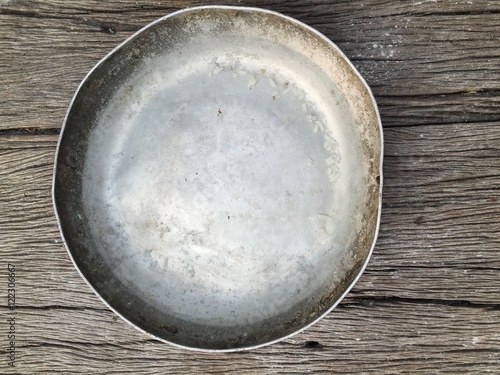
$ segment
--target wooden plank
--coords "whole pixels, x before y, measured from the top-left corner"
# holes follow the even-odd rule
[[[317,28],[341,47],[371,85],[379,103],[385,126],[394,126],[435,123],[499,121],[500,72],[498,68],[500,25],[497,21],[500,8],[497,1],[475,1],[470,4],[459,4],[453,1],[433,2],[363,1],[339,2],[332,6],[329,2],[315,1],[304,7],[303,2],[255,1],[244,4],[269,8],[297,18]],[[46,129],[59,128],[70,100],[79,82],[98,61],[134,31],[161,16],[186,6],[201,5],[202,1],[175,1],[168,4],[148,1],[138,4],[134,1],[117,1],[112,3],[88,1],[72,3],[60,1],[10,1],[0,4],[0,86],[3,92],[0,102],[0,129],[42,128]],[[236,0],[223,3],[243,5]]]
[[[149,338],[113,315],[110,311],[54,308],[44,309],[20,308],[16,310],[17,350],[16,370],[20,373],[108,373],[124,374],[149,373],[208,374],[212,373],[273,374],[325,374],[340,373],[344,374],[381,373],[435,374],[496,373],[500,365],[500,309],[491,310],[480,308],[399,302],[363,301],[349,300],[316,325],[284,342],[252,351],[227,354],[195,353],[181,350]],[[0,372],[9,370],[5,362],[4,347],[0,351]],[[5,310],[0,310],[1,320],[9,315]]]
[[[500,246],[500,208],[498,204],[500,175],[500,127],[492,124],[464,124],[386,129],[385,136],[386,143],[384,203],[380,236],[369,266],[354,291],[360,297],[423,299],[434,299],[499,304],[500,296],[495,291],[500,289],[498,250]],[[41,307],[52,305],[101,308],[100,302],[80,279],[60,241],[50,196],[52,165],[57,136],[13,136],[0,138],[0,204],[4,213],[0,223],[3,234],[0,243],[0,250],[5,257],[22,265],[25,275],[23,282],[24,298],[28,305]],[[41,282],[46,286],[42,292],[36,288]]]
[[[16,266],[18,275],[18,302],[28,306],[81,306],[99,308],[106,308],[83,281],[74,267],[62,243],[52,205],[51,190],[53,163],[58,135],[41,136],[37,135],[29,136],[11,135],[0,137],[0,212],[0,251],[2,262],[10,262]]]

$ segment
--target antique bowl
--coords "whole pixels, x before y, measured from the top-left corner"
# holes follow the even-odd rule
[[[79,85],[66,115],[57,150],[52,194],[60,229],[71,258],[84,279],[108,307],[131,324],[158,339],[185,348],[209,351],[231,351],[253,348],[276,342],[304,329],[328,314],[350,290],[368,263],[377,235],[380,215],[383,142],[379,114],[369,87],[341,51],[329,39],[297,20],[266,10],[242,7],[210,6],[181,10],[157,20],[130,37],[99,62]]]

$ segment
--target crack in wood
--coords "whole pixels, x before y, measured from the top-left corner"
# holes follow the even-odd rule
[[[82,307],[75,306],[59,305],[32,306],[26,305],[22,305],[16,304],[16,310],[26,310],[26,311],[30,310],[47,311],[55,310],[76,311],[92,311],[99,312],[114,313],[110,309],[106,308]],[[7,310],[9,306],[5,306],[1,305],[0,309]]]
[[[457,307],[479,309],[494,311],[500,310],[500,304],[488,303],[480,303],[463,300],[459,300],[424,298],[415,298],[391,296],[382,296],[362,297],[354,295],[351,296],[351,300],[358,302],[363,306],[370,307],[374,307],[380,304],[407,304],[430,305],[440,305],[453,307]],[[339,307],[343,306],[347,307],[352,304],[350,300],[345,303],[341,303]]]
[[[320,350],[324,348],[325,346],[317,341],[306,341],[302,346],[303,348],[315,350]]]
[[[4,129],[0,129],[0,136],[5,135],[56,135],[60,134],[61,128],[40,128],[29,127],[25,128],[18,128]]]
[[[483,10],[485,11],[474,10],[466,11],[468,10],[460,11],[440,11],[418,12],[413,12],[407,14],[409,15],[419,17],[430,17],[434,16],[453,17],[467,16],[468,17],[472,16],[485,15],[493,15],[500,14],[500,9],[493,9],[491,10]]]
[[[63,20],[68,20],[72,21],[89,26],[98,28],[102,32],[110,34],[115,34],[118,30],[117,26],[113,24],[102,22],[94,18],[88,18],[83,16],[71,15],[62,15],[50,14],[50,15],[33,11],[17,10],[5,8],[3,9],[0,8],[0,15],[4,15],[17,16],[29,18],[43,19],[54,20],[52,19]],[[120,31],[137,31],[139,28],[124,25],[120,25]]]
[[[476,89],[474,94],[470,94],[470,92],[462,90],[452,92],[450,91],[436,92],[421,94],[408,94],[404,93],[396,95],[382,94],[376,96],[389,99],[396,99],[401,98],[410,99],[414,98],[419,99],[421,98],[426,99],[430,99],[434,100],[437,96],[444,99],[455,98],[461,98],[465,96],[473,97],[475,98],[483,96],[492,97],[500,97],[500,90],[496,89],[486,88]]]
[[[65,344],[53,343],[44,343],[23,345],[21,344],[17,345],[18,348],[28,349],[29,348],[35,348],[46,347],[71,349],[75,346],[92,347],[113,347],[123,349],[127,345],[132,345],[149,343],[153,343],[161,345],[164,345],[164,343],[158,340],[152,339],[143,339],[145,340],[140,340],[124,341],[115,343],[107,342],[79,342],[66,340],[62,341]]]
[[[451,264],[447,265],[435,265],[437,266],[430,265],[421,264],[417,265],[403,265],[397,268],[384,268],[374,269],[368,268],[363,274],[378,273],[385,274],[388,272],[398,272],[404,269],[414,269],[418,270],[423,269],[438,269],[442,270],[443,267],[456,269],[456,270],[479,271],[500,271],[500,268],[494,267],[467,266],[465,267],[457,267]]]
[[[410,129],[415,128],[420,129],[423,127],[441,127],[462,125],[466,125],[487,124],[496,124],[500,125],[500,115],[499,118],[494,120],[483,120],[463,121],[458,123],[456,122],[444,122],[438,123],[434,122],[426,123],[420,123],[397,125],[383,125],[383,129]],[[384,123],[384,118],[390,116],[382,116],[382,123]],[[384,155],[384,159],[385,158],[391,155]],[[384,105],[379,105],[380,108],[384,107]]]
[[[431,305],[440,305],[454,307],[481,309],[489,311],[500,311],[500,304],[490,303],[481,303],[464,300],[437,299],[433,298],[415,298],[391,296],[371,296],[369,297],[357,295],[363,290],[354,290],[351,294],[348,300],[341,302],[338,307],[348,307],[357,304],[366,307],[375,307],[384,304],[408,304]],[[77,311],[86,311],[103,312],[112,314],[112,310],[105,308],[81,307],[57,305],[35,306],[17,305],[16,310],[30,310],[49,311],[54,310]],[[6,310],[7,306],[0,306],[0,309]]]

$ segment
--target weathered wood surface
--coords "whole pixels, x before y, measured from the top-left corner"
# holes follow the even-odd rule
[[[320,1],[229,1],[225,4],[262,6],[296,17],[323,32],[343,49],[372,87],[379,105],[385,130],[385,180],[382,222],[379,240],[367,270],[348,297],[325,320],[287,341],[254,351],[231,354],[207,354],[186,352],[151,339],[115,317],[88,288],[72,265],[60,240],[50,198],[52,165],[59,129],[74,90],[87,71],[119,42],[155,18],[186,6],[201,5],[202,1],[44,1],[0,0],[0,294],[0,373],[252,373],[354,373],[500,373],[500,21],[500,1]],[[16,265],[16,368],[7,366],[7,319],[11,314],[7,307],[7,263]]]

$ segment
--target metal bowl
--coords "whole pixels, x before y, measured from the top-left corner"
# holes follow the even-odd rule
[[[382,131],[376,104],[364,80],[338,48],[320,33],[289,17],[261,9],[219,6],[191,8],[163,17],[137,32],[100,61],[82,81],[68,110],[59,141],[53,183],[54,206],[65,243],[76,268],[105,304],[129,323],[160,340],[186,348],[210,351],[229,351],[253,348],[279,341],[310,326],[334,308],[356,282],[368,262],[378,231],[381,195]]]

